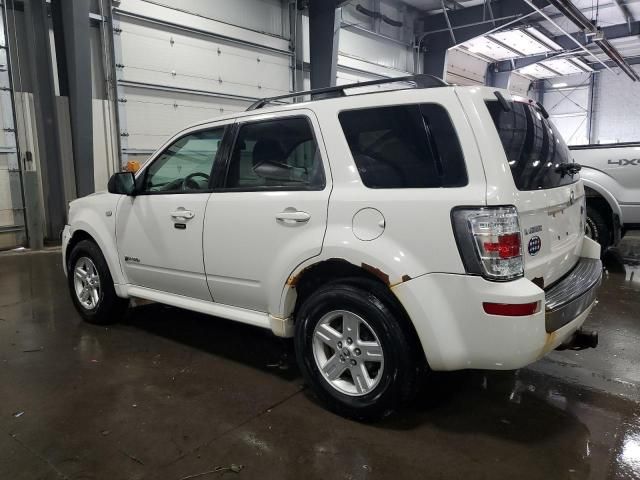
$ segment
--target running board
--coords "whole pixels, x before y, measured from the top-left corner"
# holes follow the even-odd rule
[[[269,314],[227,305],[187,297],[138,286],[128,285],[126,288],[128,296],[140,298],[184,309],[231,320],[255,326],[272,330],[272,324]]]

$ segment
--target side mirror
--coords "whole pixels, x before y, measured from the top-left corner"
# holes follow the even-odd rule
[[[108,192],[116,194],[132,196],[135,195],[135,175],[131,172],[119,172],[112,175],[108,183]]]
[[[287,181],[291,180],[292,170],[296,169],[285,164],[273,162],[263,162],[253,167],[254,173],[258,176],[267,180],[280,181]]]

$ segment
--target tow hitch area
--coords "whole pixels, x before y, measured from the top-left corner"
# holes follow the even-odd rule
[[[598,343],[598,332],[594,330],[586,330],[581,328],[572,333],[574,334],[556,348],[559,350],[564,350],[568,349],[575,350],[580,350],[597,347]]]

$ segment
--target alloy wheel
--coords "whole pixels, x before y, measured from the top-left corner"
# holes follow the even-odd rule
[[[361,317],[355,313],[343,310],[335,310],[324,315],[317,324],[313,333],[313,353],[316,365],[327,382],[336,390],[344,394],[352,396],[362,396],[372,391],[378,384],[382,376],[384,365],[384,353],[378,337],[371,326]]]

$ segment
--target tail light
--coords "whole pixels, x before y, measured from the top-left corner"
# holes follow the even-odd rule
[[[524,272],[520,230],[517,211],[514,206],[501,207],[459,208],[452,210],[452,220],[457,243],[467,273],[479,274],[490,280],[509,280],[523,276]]]

